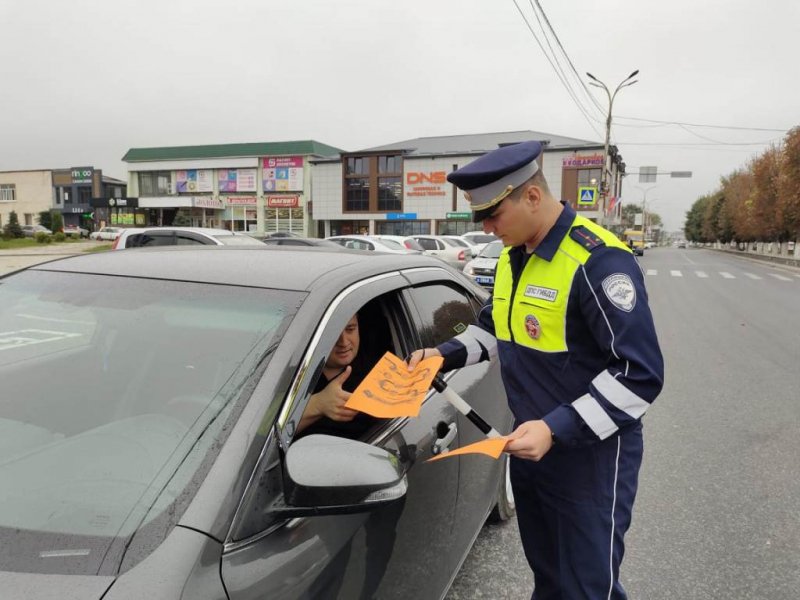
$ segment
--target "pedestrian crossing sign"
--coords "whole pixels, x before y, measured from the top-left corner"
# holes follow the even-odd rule
[[[578,187],[578,205],[582,206],[586,206],[595,205],[597,200],[597,187]]]

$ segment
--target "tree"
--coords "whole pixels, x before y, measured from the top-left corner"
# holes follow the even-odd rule
[[[4,226],[3,233],[4,237],[9,239],[14,238],[23,238],[24,234],[19,224],[18,217],[16,211],[10,211],[8,223]]]
[[[766,241],[778,240],[785,241],[786,237],[786,232],[782,230],[776,218],[778,202],[778,184],[780,169],[780,150],[774,146],[766,150],[763,154],[752,161],[751,166],[754,187],[753,194],[753,212],[754,226],[760,239]]]
[[[54,232],[52,225],[52,215],[49,210],[39,212],[38,219],[39,224]]]
[[[780,172],[778,180],[779,200],[776,209],[776,218],[780,223],[781,229],[786,232],[790,239],[800,238],[800,127],[790,130],[785,139],[780,164]]]
[[[694,202],[691,208],[686,214],[686,218],[684,226],[684,235],[687,240],[695,242],[703,241],[703,221],[709,200],[709,196],[703,196]]]
[[[61,213],[57,211],[53,211],[52,216],[52,226],[50,229],[55,233],[63,230],[64,223],[63,222],[63,217]]]

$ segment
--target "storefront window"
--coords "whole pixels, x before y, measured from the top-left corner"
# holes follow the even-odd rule
[[[588,187],[586,186],[598,187],[601,179],[601,169],[579,169],[577,182],[579,187]]]
[[[402,177],[380,177],[378,180],[378,211],[401,211]]]
[[[430,234],[430,221],[378,221],[376,224],[377,233],[385,235],[405,235],[405,236],[421,234]]]
[[[342,235],[365,234],[369,234],[369,221],[354,221],[331,221],[330,226],[330,236]]]
[[[449,220],[445,221],[437,221],[436,224],[438,235],[461,235],[468,232],[477,230],[476,229],[476,224],[471,221],[463,220]],[[480,226],[478,224],[477,229],[480,230]]]

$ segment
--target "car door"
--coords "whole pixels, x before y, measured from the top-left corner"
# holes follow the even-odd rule
[[[264,523],[257,528],[247,526],[247,511],[236,526],[222,562],[222,575],[231,600],[298,598],[440,598],[453,575],[450,560],[442,561],[451,552],[458,483],[458,461],[424,462],[438,450],[455,441],[456,411],[435,394],[429,394],[417,417],[392,419],[369,431],[364,440],[391,451],[405,467],[409,485],[405,497],[387,506],[364,513],[308,517]],[[361,284],[337,297],[312,336],[287,334],[286,339],[312,339],[292,387],[297,393],[287,398],[271,447],[265,451],[262,469],[241,505],[263,506],[268,500],[253,502],[252,495],[279,494],[280,476],[269,477],[268,464],[279,465],[279,445],[289,446],[318,372],[345,325],[358,310],[362,340],[385,340],[396,354],[405,354],[417,345],[418,337],[399,292],[408,282],[397,274]],[[372,322],[361,321],[364,314],[373,315]]]
[[[408,292],[417,310],[425,347],[435,346],[461,333],[474,322],[485,295],[477,296],[455,281],[428,281],[421,283]],[[457,528],[454,534],[452,559],[460,561],[469,548],[495,502],[497,489],[503,477],[503,462],[480,455],[465,455],[458,458],[459,466],[459,488],[456,515]],[[453,371],[443,375],[448,387],[468,403],[475,412],[504,435],[512,430],[513,418],[508,407],[500,375],[499,361],[495,359]],[[468,418],[459,413],[457,423],[459,434],[458,446],[462,447],[487,438]]]

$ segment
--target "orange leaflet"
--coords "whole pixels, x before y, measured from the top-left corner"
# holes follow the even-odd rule
[[[378,418],[416,417],[432,383],[434,377],[443,364],[443,357],[432,357],[422,360],[413,371],[409,371],[405,362],[388,351],[377,363],[352,394],[344,407],[363,412]]]
[[[507,436],[486,439],[454,450],[433,457],[424,462],[429,462],[463,454],[477,453],[487,455],[497,460],[502,453],[508,440]]]

